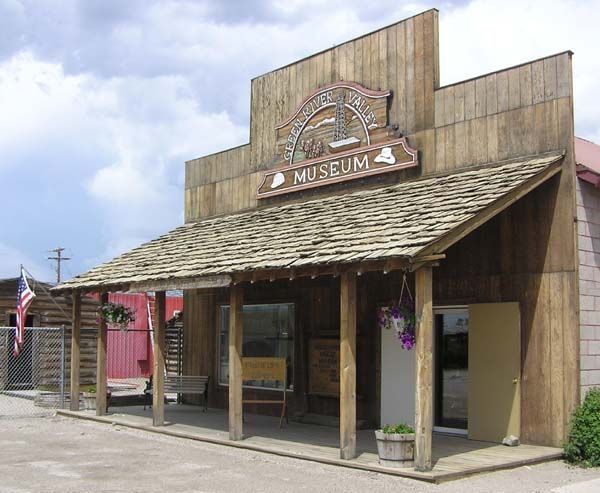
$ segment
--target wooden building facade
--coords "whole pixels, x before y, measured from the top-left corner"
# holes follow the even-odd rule
[[[570,414],[578,399],[577,264],[575,229],[575,198],[571,53],[564,53],[439,88],[438,12],[432,10],[253,79],[250,144],[186,163],[185,217],[187,221],[250,209],[259,205],[254,193],[266,168],[278,161],[274,127],[294,111],[305,97],[319,87],[341,80],[358,82],[368,88],[393,90],[388,118],[419,152],[420,176],[434,175],[493,162],[557,150],[566,151],[562,172],[446,251],[446,257],[433,272],[433,304],[442,306],[515,301],[521,306],[521,390],[522,394],[521,435],[524,442],[561,445]],[[365,311],[363,325],[367,338],[363,355],[369,366],[359,371],[371,391],[376,390],[377,332],[374,326],[374,305],[389,300],[397,291],[376,280],[373,284],[383,291],[370,305],[360,296]],[[300,310],[309,320],[302,323],[304,338],[300,345],[305,351],[313,334],[318,337],[319,328],[339,330],[339,321],[328,320],[329,313],[338,313],[338,297],[334,295],[324,302],[317,287]],[[198,355],[202,346],[214,353],[214,322],[205,312],[204,292],[187,291],[186,296],[186,331],[199,332],[197,347],[188,349]],[[214,357],[209,354],[205,359],[188,358],[190,371],[215,372]],[[412,170],[377,179],[377,183],[404,180],[415,176]],[[326,193],[336,193],[374,183],[346,183],[328,188]],[[309,407],[310,412],[338,411],[337,402]],[[367,421],[377,424],[378,413],[363,416]],[[302,396],[307,386],[305,381],[294,397]],[[548,405],[555,419],[548,419]],[[377,410],[379,404],[371,402],[371,408]],[[359,361],[363,344],[359,340]],[[302,198],[316,195],[305,192]],[[296,193],[290,199],[301,200]]]
[[[431,437],[434,430],[466,434],[473,439],[497,441],[513,433],[525,443],[560,446],[567,435],[569,417],[579,399],[579,309],[571,53],[566,52],[448,86],[439,87],[438,11],[430,10],[253,79],[249,144],[186,162],[185,225],[106,264],[62,284],[55,291],[157,291],[157,306],[165,289],[184,289],[184,374],[211,376],[210,406],[229,409],[231,439],[242,439],[242,399],[272,400],[281,390],[265,381],[242,382],[242,357],[284,357],[287,365],[290,418],[339,421],[341,458],[354,457],[356,427],[377,427],[391,421],[406,421],[416,428],[416,468],[431,469]],[[416,329],[415,348],[406,351],[392,332],[378,328],[377,310],[395,303],[403,290],[404,278],[415,302]],[[248,404],[245,410],[277,414],[278,406]],[[161,425],[163,412],[158,401],[154,422]]]

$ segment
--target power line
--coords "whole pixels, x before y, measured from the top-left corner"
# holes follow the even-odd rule
[[[61,283],[61,262],[72,259],[69,257],[63,257],[62,252],[66,249],[62,247],[58,247],[49,251],[57,254],[55,257],[48,257],[48,260],[56,261],[57,265],[56,266],[57,279],[57,283]]]

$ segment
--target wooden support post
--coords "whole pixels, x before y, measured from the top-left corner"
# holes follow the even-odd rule
[[[97,338],[97,363],[96,386],[96,415],[101,416],[107,414],[107,365],[106,361],[107,357],[107,323],[102,319],[100,319]],[[100,301],[102,305],[108,302],[108,293],[102,293]]]
[[[356,457],[356,308],[356,273],[346,272],[341,274],[340,279],[341,284],[340,289],[340,458],[345,459],[352,459]]]
[[[72,316],[71,339],[70,377],[70,411],[79,411],[79,395],[80,373],[80,339],[81,317],[81,294],[78,290],[74,290],[72,294]]]
[[[415,272],[416,294],[416,316],[417,320],[416,335],[416,385],[415,408],[415,469],[419,471],[429,471],[432,467],[432,435],[433,389],[432,385],[433,379],[433,318],[432,295],[432,266],[423,266]]]
[[[165,344],[166,304],[166,295],[165,291],[157,291],[155,294],[155,323],[153,343],[154,343],[153,393],[153,426],[160,426],[164,425],[164,388],[165,366]]]
[[[242,348],[243,326],[243,289],[241,285],[231,285],[230,290],[229,352],[229,436],[231,440],[241,440],[243,436],[242,413]]]

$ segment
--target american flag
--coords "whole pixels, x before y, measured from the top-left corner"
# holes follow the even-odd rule
[[[29,286],[23,268],[21,268],[21,274],[19,279],[18,288],[16,314],[16,319],[15,336],[13,353],[15,357],[18,355],[23,344],[27,310],[36,295]]]

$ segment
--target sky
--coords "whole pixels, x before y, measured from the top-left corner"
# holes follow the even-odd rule
[[[576,134],[600,144],[600,111],[595,92],[600,78],[600,58],[597,54],[597,27],[600,23],[600,0],[484,0],[422,3],[393,0],[236,0],[232,1],[138,0],[0,0],[0,181],[5,205],[0,210],[0,278],[16,277],[21,263],[39,280],[55,281],[54,263],[48,260],[49,250],[61,245],[71,260],[63,264],[63,280],[84,271],[183,223],[184,161],[248,142],[249,130],[250,78],[433,7],[440,9],[440,69],[442,86],[569,49],[573,50]]]

